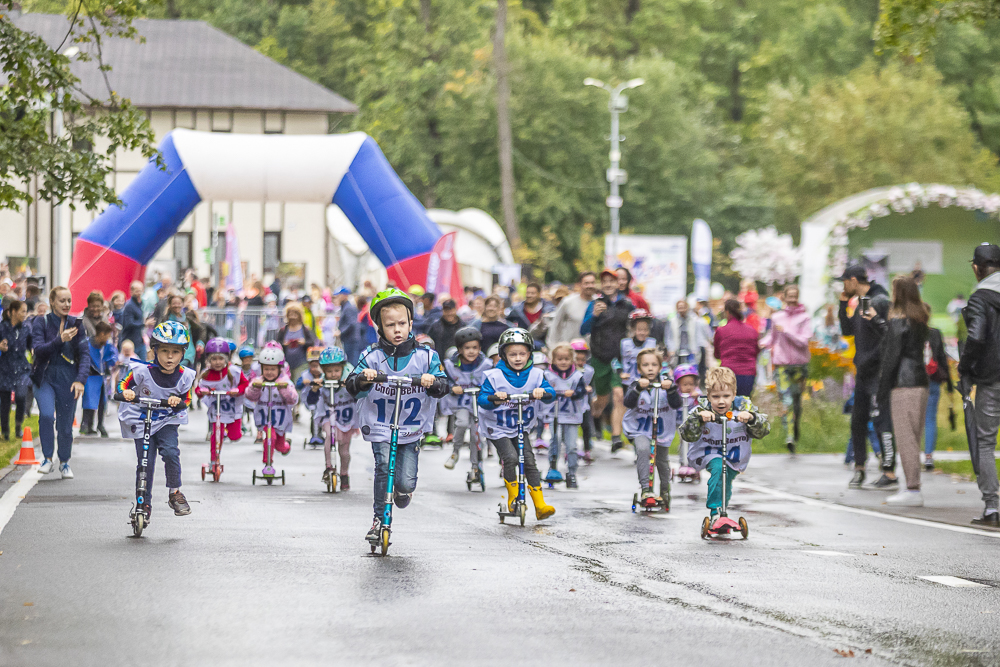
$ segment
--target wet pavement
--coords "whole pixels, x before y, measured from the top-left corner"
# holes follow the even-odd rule
[[[599,461],[580,470],[580,489],[545,491],[558,513],[543,523],[529,517],[526,527],[500,525],[495,512],[503,493],[495,458],[488,461],[486,494],[466,491],[467,455],[452,472],[442,466],[450,450],[422,451],[418,488],[411,506],[394,514],[393,544],[388,557],[371,556],[363,538],[371,520],[372,454],[364,441],[354,440],[350,493],[324,493],[322,450],[303,450],[300,424],[291,454],[276,461],[286,472],[286,486],[252,486],[251,471],[260,465],[260,449],[246,439],[223,449],[225,471],[219,484],[200,481],[200,467],[208,455],[202,412],[181,435],[185,490],[193,514],[175,518],[165,505],[162,471],[157,471],[152,522],[141,539],[131,538],[128,520],[134,473],[134,448],[124,441],[79,440],[72,459],[76,480],[46,476],[27,493],[0,534],[0,665],[306,665],[330,664],[447,665],[573,664],[824,665],[851,659],[874,665],[1000,665],[1000,534],[937,523],[978,511],[975,485],[938,475],[927,479],[928,507],[913,512],[917,520],[885,515],[884,492],[846,490],[850,472],[833,456],[757,456],[734,494],[732,514],[749,520],[749,540],[704,541],[700,537],[706,487],[675,484],[672,512],[635,515],[630,508],[637,481],[631,453],[599,451]],[[17,471],[0,482],[0,493],[9,492],[22,473]]]

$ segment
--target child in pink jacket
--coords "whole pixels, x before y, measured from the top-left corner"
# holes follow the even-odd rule
[[[799,288],[793,285],[785,288],[782,296],[784,308],[771,314],[772,327],[762,340],[760,345],[771,349],[771,358],[775,372],[775,380],[784,408],[781,418],[786,437],[786,446],[793,455],[799,440],[802,404],[802,395],[808,375],[808,367],[811,356],[809,342],[812,336],[812,320],[805,306],[799,303]],[[788,422],[789,411],[793,413],[793,423],[790,429]]]
[[[291,432],[293,421],[292,408],[297,403],[299,398],[284,360],[284,353],[280,347],[265,346],[258,358],[262,374],[252,380],[245,394],[247,400],[255,404],[254,417],[257,428],[262,429],[266,424],[272,427],[272,447],[283,455],[287,455],[291,447],[285,436]],[[265,383],[274,383],[274,386],[264,386]],[[265,451],[265,463],[267,463],[267,452]]]

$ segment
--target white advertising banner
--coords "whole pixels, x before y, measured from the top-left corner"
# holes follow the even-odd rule
[[[618,235],[617,240],[617,256],[612,256],[613,236],[607,235],[605,244],[606,266],[628,268],[634,277],[633,288],[640,290],[656,316],[665,316],[674,312],[677,301],[686,297],[687,273],[687,252],[688,238],[684,236],[646,235]]]

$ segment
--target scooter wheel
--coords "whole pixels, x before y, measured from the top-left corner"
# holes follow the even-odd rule
[[[387,554],[390,544],[390,532],[388,528],[383,528],[381,532],[380,543],[381,555],[384,556]]]
[[[631,507],[632,513],[636,513],[638,504],[638,494],[634,494]]]
[[[206,481],[206,466],[203,465],[201,468],[201,477],[202,481]]]
[[[526,509],[526,504],[521,504],[519,508],[520,525],[523,526],[525,525]]]
[[[480,475],[479,483],[481,487],[481,490],[484,494],[486,490],[485,483],[485,479],[481,476]]]
[[[281,476],[281,481],[283,487],[285,484],[285,473],[283,469]]]
[[[256,483],[257,476],[255,470],[253,471],[252,484],[255,485]]]
[[[708,538],[711,525],[711,521],[709,517],[705,517],[702,524],[701,533],[701,537],[704,539]]]
[[[471,492],[472,481],[467,481],[467,490]]]
[[[134,535],[136,537],[141,537],[145,523],[145,516],[141,511],[136,513],[132,520]]]
[[[213,470],[213,481],[217,483],[220,479],[221,475],[221,468],[217,468]]]
[[[266,482],[268,486],[272,485],[273,481],[273,479],[272,477],[268,477],[264,479],[266,479]]]
[[[740,516],[738,523],[740,530],[743,539],[747,539],[749,532],[748,524],[744,518]]]

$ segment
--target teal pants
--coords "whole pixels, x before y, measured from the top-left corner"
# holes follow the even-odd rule
[[[717,510],[721,508],[722,504],[722,481],[723,458],[717,458],[708,462],[706,468],[710,474],[708,485],[707,508],[711,510]],[[727,477],[726,492],[726,504],[728,505],[732,495],[732,482],[739,473],[729,467],[726,473]]]

